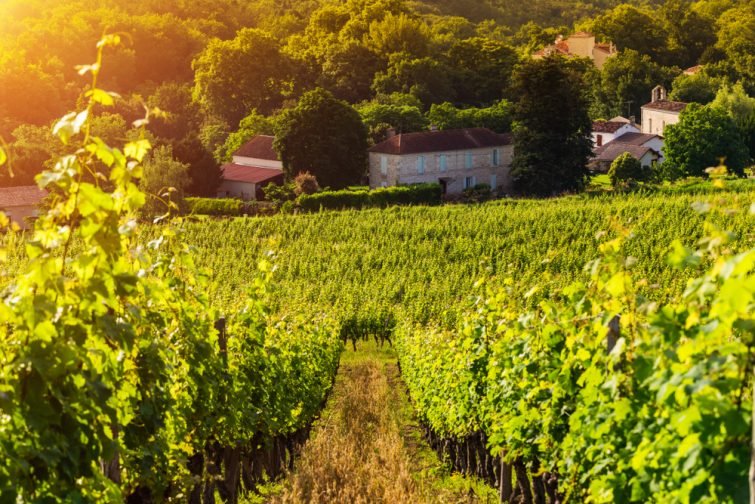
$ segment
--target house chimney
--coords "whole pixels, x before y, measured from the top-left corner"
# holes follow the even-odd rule
[[[634,115],[630,115],[629,117],[629,121],[631,125],[635,125],[636,123],[636,117]]]

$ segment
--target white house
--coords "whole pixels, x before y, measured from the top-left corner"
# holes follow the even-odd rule
[[[594,34],[586,32],[577,32],[565,39],[559,35],[554,44],[546,47],[534,53],[532,58],[540,59],[551,54],[560,54],[564,56],[582,57],[591,59],[597,68],[601,69],[608,58],[614,56],[617,51],[612,43],[596,43]]]
[[[395,135],[369,149],[369,179],[371,188],[418,183],[440,183],[445,193],[452,194],[459,193],[478,184],[488,184],[493,190],[506,190],[510,185],[510,170],[513,154],[512,135],[496,133],[486,128],[469,128],[454,130],[418,132]]]
[[[222,166],[223,177],[217,191],[217,197],[229,197],[247,200],[259,199],[263,196],[262,188],[270,183],[283,184],[283,177],[282,164],[277,153],[273,148],[274,137],[265,135],[259,135],[254,137],[233,153],[233,161]]]
[[[36,186],[19,186],[13,187],[0,188],[0,211],[4,212],[9,219],[14,222],[22,229],[29,229],[31,221],[39,215],[39,206],[47,192]]]
[[[630,119],[626,119],[622,117],[618,117],[607,121],[594,121],[592,127],[592,137],[595,148],[600,147],[605,144],[626,133],[639,133],[640,129]]]
[[[668,100],[666,90],[663,86],[656,86],[651,93],[651,101],[641,107],[642,129],[642,133],[653,134],[663,136],[665,127],[670,124],[674,124],[678,123],[680,113],[686,108],[687,103]]]

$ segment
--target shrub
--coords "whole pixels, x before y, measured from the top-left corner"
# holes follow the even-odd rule
[[[392,205],[401,205],[424,204],[431,205],[440,203],[442,190],[439,184],[418,184],[407,186],[398,186],[376,189],[371,191],[365,190],[350,191],[346,190],[332,191],[324,191],[310,195],[303,195],[298,198],[299,207],[305,211],[317,211],[321,209],[343,209],[352,208],[357,209],[371,207],[384,207]]]
[[[306,171],[298,174],[294,180],[294,191],[297,196],[304,194],[310,195],[319,191],[320,187],[315,176]]]
[[[465,189],[463,192],[463,200],[467,202],[481,202],[490,200],[493,196],[491,187],[487,184],[481,183],[482,184],[477,184],[473,187]]]
[[[639,160],[635,159],[629,152],[624,152],[615,159],[612,163],[608,173],[611,183],[615,187],[622,185],[626,185],[634,181],[641,181],[644,177],[643,170]]]
[[[188,213],[198,215],[229,216],[235,216],[242,215],[245,210],[245,205],[242,200],[227,198],[210,198],[188,197],[185,201]]]

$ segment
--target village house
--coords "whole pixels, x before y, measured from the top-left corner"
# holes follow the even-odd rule
[[[670,124],[674,124],[678,123],[680,113],[686,108],[687,103],[668,100],[666,89],[659,85],[654,88],[651,93],[651,101],[641,107],[642,127],[642,133],[664,136],[665,127]]]
[[[263,197],[262,188],[271,183],[282,184],[284,179],[281,162],[277,153],[273,148],[274,137],[265,135],[259,135],[254,137],[233,153],[232,162],[222,165],[222,180],[217,191],[217,197],[239,198],[246,201],[259,199]]]
[[[633,120],[619,116],[607,121],[594,121],[592,125],[592,135],[593,145],[597,148],[605,144],[626,133],[634,132],[639,134],[640,128],[635,124]]]
[[[616,54],[616,47],[611,43],[596,43],[594,34],[585,32],[578,32],[565,39],[559,34],[554,44],[546,47],[534,53],[532,58],[540,59],[552,54],[560,54],[564,56],[579,57],[589,58],[595,65],[600,70],[608,59]]]
[[[510,170],[513,157],[512,135],[496,133],[486,128],[469,128],[455,130],[419,132],[395,135],[369,149],[369,180],[371,189],[402,184],[427,183],[439,183],[446,194],[458,194],[479,184],[488,184],[493,190],[504,191],[510,187]]]
[[[47,193],[43,190],[36,186],[20,186],[12,187],[0,188],[0,211],[4,212],[9,219],[14,222],[22,229],[29,229],[33,220],[39,215],[40,204]]]
[[[594,149],[594,156],[589,166],[592,171],[602,173],[607,173],[611,165],[615,159],[625,152],[629,153],[636,159],[638,159],[643,167],[650,167],[655,163],[659,163],[663,161],[663,157],[661,153],[661,149],[663,145],[663,139],[657,135],[634,132],[629,132],[622,135],[608,143]]]

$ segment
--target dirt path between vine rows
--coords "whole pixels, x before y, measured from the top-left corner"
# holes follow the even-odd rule
[[[357,352],[345,351],[334,390],[329,402],[296,463],[295,471],[264,501],[276,503],[453,503],[497,502],[495,491],[476,481],[449,472],[423,440],[400,378],[395,356],[391,349],[381,349],[364,342]]]

